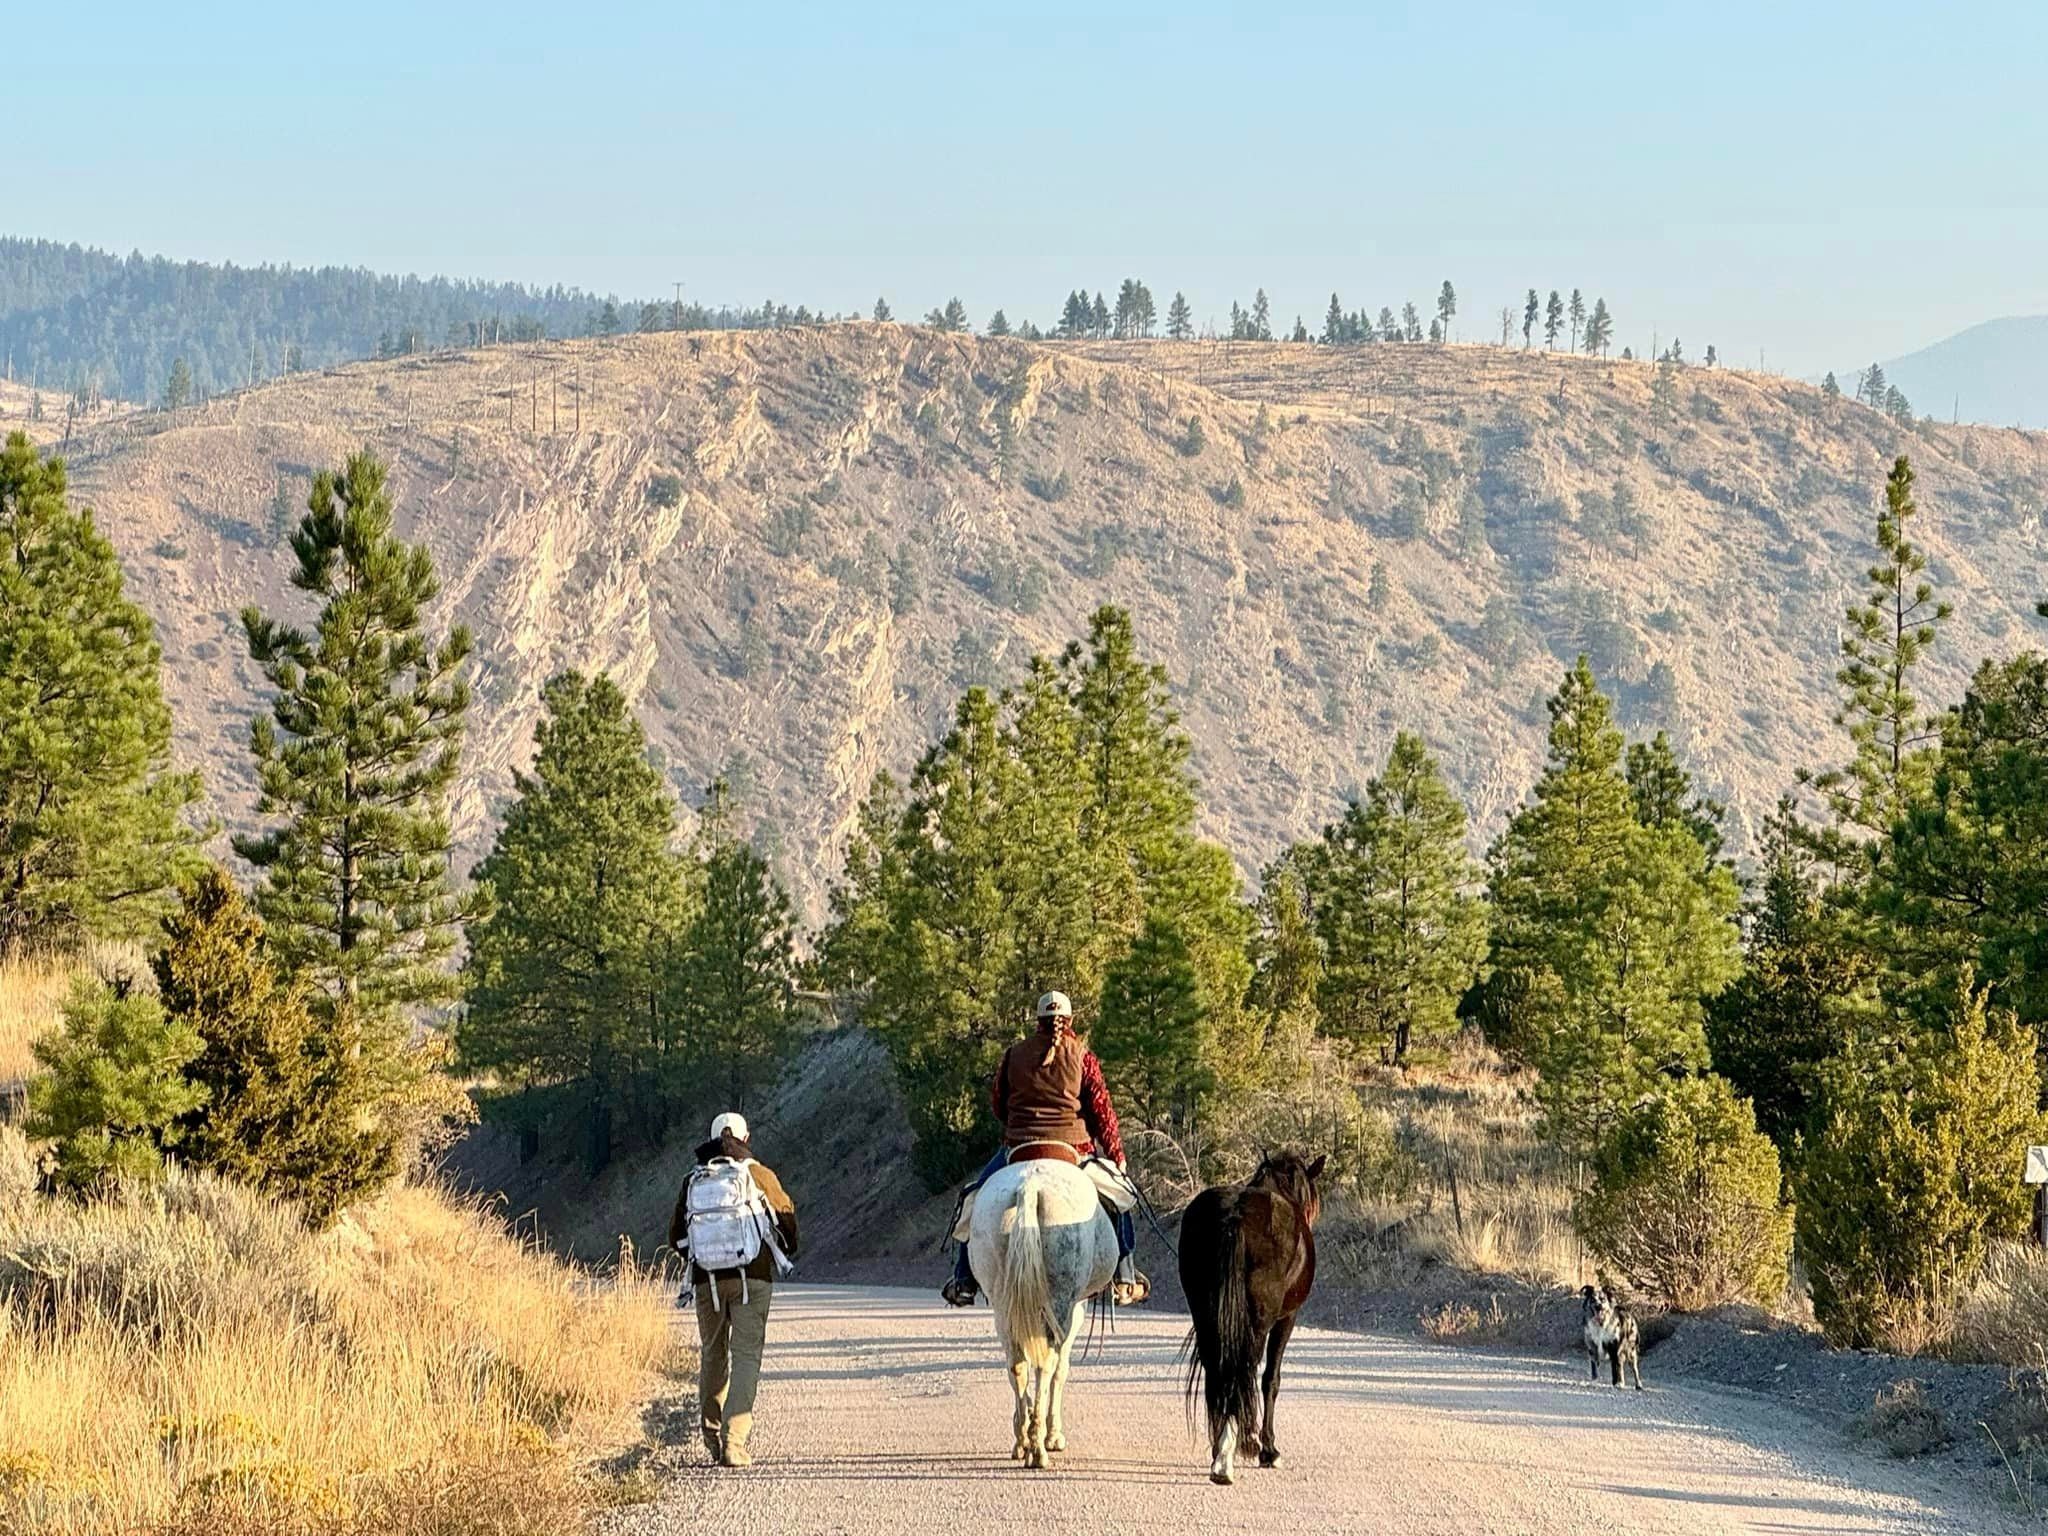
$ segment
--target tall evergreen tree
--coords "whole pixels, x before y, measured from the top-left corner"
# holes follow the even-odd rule
[[[1836,675],[1846,695],[1837,721],[1848,728],[1855,751],[1850,765],[1816,780],[1839,824],[1870,834],[1886,834],[1930,783],[1940,726],[1939,720],[1923,714],[1911,678],[1954,610],[1946,601],[1937,601],[1925,576],[1926,555],[1909,540],[1910,522],[1920,512],[1913,497],[1914,473],[1907,457],[1898,457],[1888,477],[1875,535],[1881,559],[1866,572],[1870,586],[1865,601],[1849,609],[1842,647],[1846,662]]]
[[[1586,324],[1585,347],[1587,354],[1604,357],[1611,343],[1612,331],[1612,320],[1604,299],[1597,299]]]
[[[173,361],[164,390],[163,401],[164,407],[169,410],[176,410],[191,402],[193,395],[193,380],[191,370],[182,356]]]
[[[89,514],[68,506],[65,462],[43,456],[18,432],[0,449],[0,960],[30,945],[69,945],[86,936],[129,937],[147,932],[173,901],[176,885],[199,864],[185,812],[201,796],[198,777],[171,768],[171,719],[159,685],[160,652],[149,615],[126,596],[120,562]]]
[[[1736,883],[1724,865],[1708,862],[1694,830],[1681,819],[1653,828],[1640,823],[1622,768],[1622,737],[1583,657],[1550,703],[1549,763],[1528,804],[1516,814],[1490,854],[1494,911],[1493,994],[1512,1001],[1511,1039],[1543,1075],[1539,1094],[1559,1136],[1587,1146],[1666,1074],[1698,1068],[1706,1062],[1703,1003],[1731,983],[1739,968]]]
[[[761,855],[734,835],[723,812],[724,785],[713,784],[700,839],[702,899],[685,935],[674,1006],[690,1045],[697,1081],[717,1084],[728,1106],[747,1110],[774,1081],[794,1038],[796,965],[792,911],[787,894]]]
[[[1558,336],[1563,326],[1564,314],[1564,305],[1557,290],[1551,290],[1544,313],[1544,327],[1547,348],[1554,348]]]
[[[1189,340],[1194,334],[1191,308],[1183,294],[1177,291],[1169,306],[1167,320],[1167,335],[1175,340]]]
[[[1270,304],[1264,289],[1256,290],[1250,318],[1250,329],[1251,339],[1270,342],[1273,338],[1270,321]]]
[[[493,902],[487,916],[473,926],[463,973],[468,1005],[455,1030],[458,1059],[465,1067],[516,1084],[580,1082],[585,1086],[591,1161],[601,1164],[609,1154],[611,1108],[624,1101],[665,1120],[671,1089],[692,1060],[669,997],[671,973],[696,890],[674,848],[674,799],[662,775],[647,760],[645,734],[613,681],[567,671],[546,685],[531,773],[514,772],[515,797],[475,878]]]
[[[999,308],[992,316],[987,327],[987,334],[992,337],[1006,337],[1012,334],[1011,327],[1003,310]]]
[[[1195,1121],[1199,1104],[1210,1088],[1213,1045],[1209,1035],[1209,1016],[1186,941],[1171,922],[1157,915],[1150,917],[1129,949],[1108,968],[1092,1043],[1120,1097],[1139,1121],[1159,1128],[1185,1128]]]
[[[1111,313],[1099,291],[1095,296],[1090,312],[1090,334],[1099,339],[1109,336],[1111,325]]]
[[[1571,291],[1568,303],[1569,337],[1570,350],[1578,351],[1580,333],[1587,320],[1587,310],[1581,292],[1577,287]]]
[[[1411,301],[1403,305],[1403,338],[1410,343],[1422,342],[1424,334],[1417,309]]]
[[[1326,344],[1336,344],[1346,339],[1346,318],[1337,293],[1333,292],[1326,315],[1321,339]]]
[[[1455,1029],[1457,1002],[1474,980],[1486,953],[1487,912],[1478,892],[1480,872],[1464,848],[1465,813],[1418,736],[1400,732],[1384,770],[1301,862],[1325,959],[1318,997],[1325,1026],[1346,1040],[1390,1044],[1395,1061],[1403,1061],[1416,1041],[1434,1042]]]
[[[267,832],[235,838],[236,850],[265,877],[255,899],[281,965],[309,982],[316,1017],[351,1037],[387,1091],[392,1114],[420,1080],[421,1061],[408,1047],[408,1009],[455,999],[460,985],[444,964],[475,901],[452,892],[447,795],[456,775],[468,688],[461,674],[471,644],[465,628],[435,642],[424,633],[424,609],[439,592],[430,555],[393,533],[393,508],[381,462],[359,451],[340,470],[315,476],[305,519],[293,536],[294,586],[321,604],[310,631],[246,610],[242,616],[252,654],[276,692],[269,715],[253,722],[251,738],[259,780],[258,813],[275,820]]]
[[[1835,374],[1830,370],[1825,376],[1821,386],[1821,392],[1824,397],[1831,399],[1839,398],[1841,394],[1840,386]]]
[[[1449,279],[1444,279],[1437,300],[1437,320],[1440,330],[1440,339],[1448,342],[1450,335],[1450,323],[1457,311],[1457,301],[1454,288]]]
[[[1522,330],[1524,338],[1525,350],[1532,346],[1534,329],[1540,313],[1540,300],[1537,290],[1532,287],[1527,292],[1524,309]]]
[[[873,307],[872,317],[875,322],[889,322],[894,318],[890,307],[885,298],[878,297]]]

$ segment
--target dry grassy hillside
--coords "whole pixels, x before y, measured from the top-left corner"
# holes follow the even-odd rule
[[[777,831],[790,877],[815,899],[862,787],[878,767],[907,768],[967,682],[1013,677],[1030,651],[1064,645],[1100,601],[1124,602],[1177,680],[1207,790],[1209,828],[1252,862],[1322,823],[1407,725],[1426,734],[1490,832],[1532,781],[1543,752],[1541,703],[1570,653],[1591,647],[1636,725],[1662,724],[1747,826],[1801,766],[1838,753],[1831,717],[1837,617],[1859,585],[1883,472],[1895,451],[1914,455],[1936,579],[1959,609],[1931,691],[1952,692],[1977,655],[2022,644],[2034,598],[2047,591],[2048,436],[1974,427],[1901,428],[1782,378],[1685,368],[1660,400],[1653,367],[1482,348],[1022,344],[867,324],[767,333],[649,336],[445,354],[296,377],[176,413],[127,416],[73,443],[74,476],[122,547],[142,596],[160,616],[182,742],[233,822],[249,804],[244,731],[257,694],[234,615],[246,600],[286,604],[286,555],[272,529],[274,495],[366,442],[393,462],[404,527],[434,548],[452,611],[477,628],[479,701],[459,819],[473,851],[529,742],[541,683],[561,667],[611,668],[634,693],[680,787],[725,771]]]

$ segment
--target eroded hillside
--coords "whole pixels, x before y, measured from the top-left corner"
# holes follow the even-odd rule
[[[1209,828],[1251,864],[1328,819],[1404,725],[1423,731],[1490,832],[1531,782],[1543,754],[1542,704],[1567,656],[1588,649],[1639,727],[1662,723],[1746,829],[1803,766],[1836,756],[1832,682],[1839,613],[1858,590],[1883,473],[1895,451],[1914,456],[1936,582],[1958,606],[1928,693],[1947,696],[1979,654],[2018,647],[2048,582],[2048,437],[1972,426],[1899,429],[1872,412],[1778,377],[1573,359],[1479,347],[1145,344],[1045,347],[878,324],[774,332],[647,336],[446,354],[302,375],[177,413],[128,416],[73,440],[72,468],[161,623],[181,742],[233,825],[250,807],[245,724],[259,697],[235,616],[247,600],[293,612],[277,491],[302,501],[309,474],[366,442],[392,463],[402,526],[434,549],[451,613],[476,628],[478,702],[458,819],[471,852],[528,749],[542,682],[562,667],[610,668],[631,691],[682,790],[726,772],[772,832],[791,880],[815,899],[864,785],[878,767],[908,768],[966,683],[1012,678],[1030,652],[1064,645],[1100,601],[1125,603],[1177,681],[1206,789]]]

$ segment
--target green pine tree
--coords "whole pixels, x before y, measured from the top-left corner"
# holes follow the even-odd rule
[[[1547,347],[1554,348],[1558,336],[1563,327],[1565,311],[1564,304],[1557,290],[1551,290],[1544,310],[1544,329]]]
[[[167,920],[164,946],[153,959],[161,1004],[172,1022],[195,1033],[203,1047],[184,1067],[185,1077],[204,1091],[204,1100],[180,1121],[180,1154],[195,1165],[301,1205],[309,1224],[323,1227],[342,1209],[388,1182],[398,1172],[398,1140],[366,1112],[374,1107],[360,1060],[335,1033],[317,1028],[300,984],[280,978],[264,946],[262,924],[225,871],[210,865],[185,893],[183,906]]]
[[[1516,814],[1490,854],[1494,925],[1492,994],[1505,1012],[1510,1041],[1539,1069],[1539,1094],[1557,1135],[1571,1143],[1593,1145],[1620,1113],[1657,1087],[1664,1077],[1705,1065],[1703,1003],[1731,983],[1739,969],[1736,882],[1725,866],[1709,862],[1695,833],[1682,819],[1662,826],[1643,826],[1622,771],[1622,737],[1583,657],[1550,703],[1549,763],[1528,804]]]
[[[1343,1039],[1390,1045],[1395,1062],[1403,1061],[1414,1043],[1436,1044],[1457,1028],[1456,1006],[1477,975],[1487,949],[1487,912],[1478,892],[1481,873],[1464,848],[1466,814],[1419,737],[1400,732],[1384,769],[1302,862],[1326,964],[1317,998],[1326,1028]]]
[[[1153,915],[1130,947],[1110,968],[1105,979],[1099,1017],[1090,1039],[1105,1069],[1136,1121],[1160,1129],[1179,1129],[1194,1123],[1199,1105],[1211,1086],[1210,1065],[1215,1050],[1207,1032],[1209,1020],[1187,942],[1169,920]]]
[[[892,311],[885,298],[878,297],[873,307],[872,314],[873,321],[885,323],[893,319]]]
[[[0,960],[31,946],[68,946],[87,936],[132,937],[149,932],[199,858],[184,813],[201,797],[198,777],[171,769],[171,719],[159,685],[160,652],[149,615],[126,596],[120,562],[88,513],[69,508],[64,462],[42,456],[19,432],[0,451]]]
[[[1533,333],[1542,308],[1537,290],[1532,287],[1527,292],[1523,315],[1523,331],[1525,350],[1533,345]]]
[[[1192,338],[1194,331],[1191,307],[1183,294],[1177,291],[1168,308],[1167,323],[1167,335],[1173,340],[1187,340]]]
[[[1613,323],[1604,298],[1597,300],[1587,321],[1584,342],[1586,351],[1589,355],[1604,356],[1611,343]]]
[[[182,356],[174,359],[166,382],[163,399],[165,410],[176,410],[191,402],[193,394],[193,379],[191,370]]]
[[[423,610],[439,591],[428,551],[396,537],[383,466],[365,451],[314,479],[307,516],[293,537],[294,586],[321,604],[309,631],[247,609],[243,616],[251,653],[276,691],[269,716],[256,719],[250,736],[259,776],[258,812],[275,820],[266,832],[235,838],[236,850],[265,877],[254,898],[282,968],[307,980],[316,1018],[352,1035],[380,1086],[388,1117],[416,1098],[425,1073],[421,1053],[410,1047],[409,1009],[455,1000],[460,984],[446,966],[460,924],[478,908],[451,890],[447,794],[455,778],[468,688],[461,674],[471,641],[463,628],[436,643],[423,632]]]
[[[986,333],[991,337],[1006,337],[1012,334],[1011,327],[1003,310],[999,308],[993,315],[988,324]]]
[[[713,782],[699,835],[702,897],[683,938],[674,1005],[692,1056],[691,1079],[719,1093],[726,1108],[751,1109],[779,1072],[794,1037],[796,964],[792,911],[787,894],[762,857],[732,832],[726,786]]]
[[[611,678],[568,672],[553,679],[542,693],[546,715],[536,728],[533,770],[513,775],[516,795],[475,878],[491,897],[490,913],[472,927],[463,975],[468,1006],[454,1033],[460,1064],[512,1084],[582,1083],[591,1120],[593,1160],[608,1157],[610,1110],[624,1103],[656,1118],[645,1130],[658,1131],[668,1106],[655,1090],[685,1070],[686,1045],[669,1001],[670,974],[695,892],[674,842],[676,806],[668,784],[647,759],[646,735]]]
[[[1448,341],[1450,336],[1450,323],[1457,311],[1457,301],[1454,287],[1449,280],[1445,279],[1442,284],[1437,301],[1437,321],[1439,328],[1439,340]]]
[[[80,980],[67,1003],[62,1028],[37,1040],[32,1048],[40,1071],[29,1082],[26,1135],[53,1143],[55,1182],[69,1191],[86,1192],[115,1179],[152,1180],[161,1173],[164,1151],[178,1147],[185,1119],[205,1101],[207,1091],[187,1078],[185,1069],[204,1046],[190,1025],[166,1017],[161,1002],[146,992],[112,989],[100,982]]]

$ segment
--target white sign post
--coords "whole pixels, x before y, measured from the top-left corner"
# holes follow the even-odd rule
[[[2033,1238],[2038,1246],[2048,1248],[2048,1146],[2030,1145],[2026,1151],[2023,1181],[2034,1188],[2035,1199]]]

